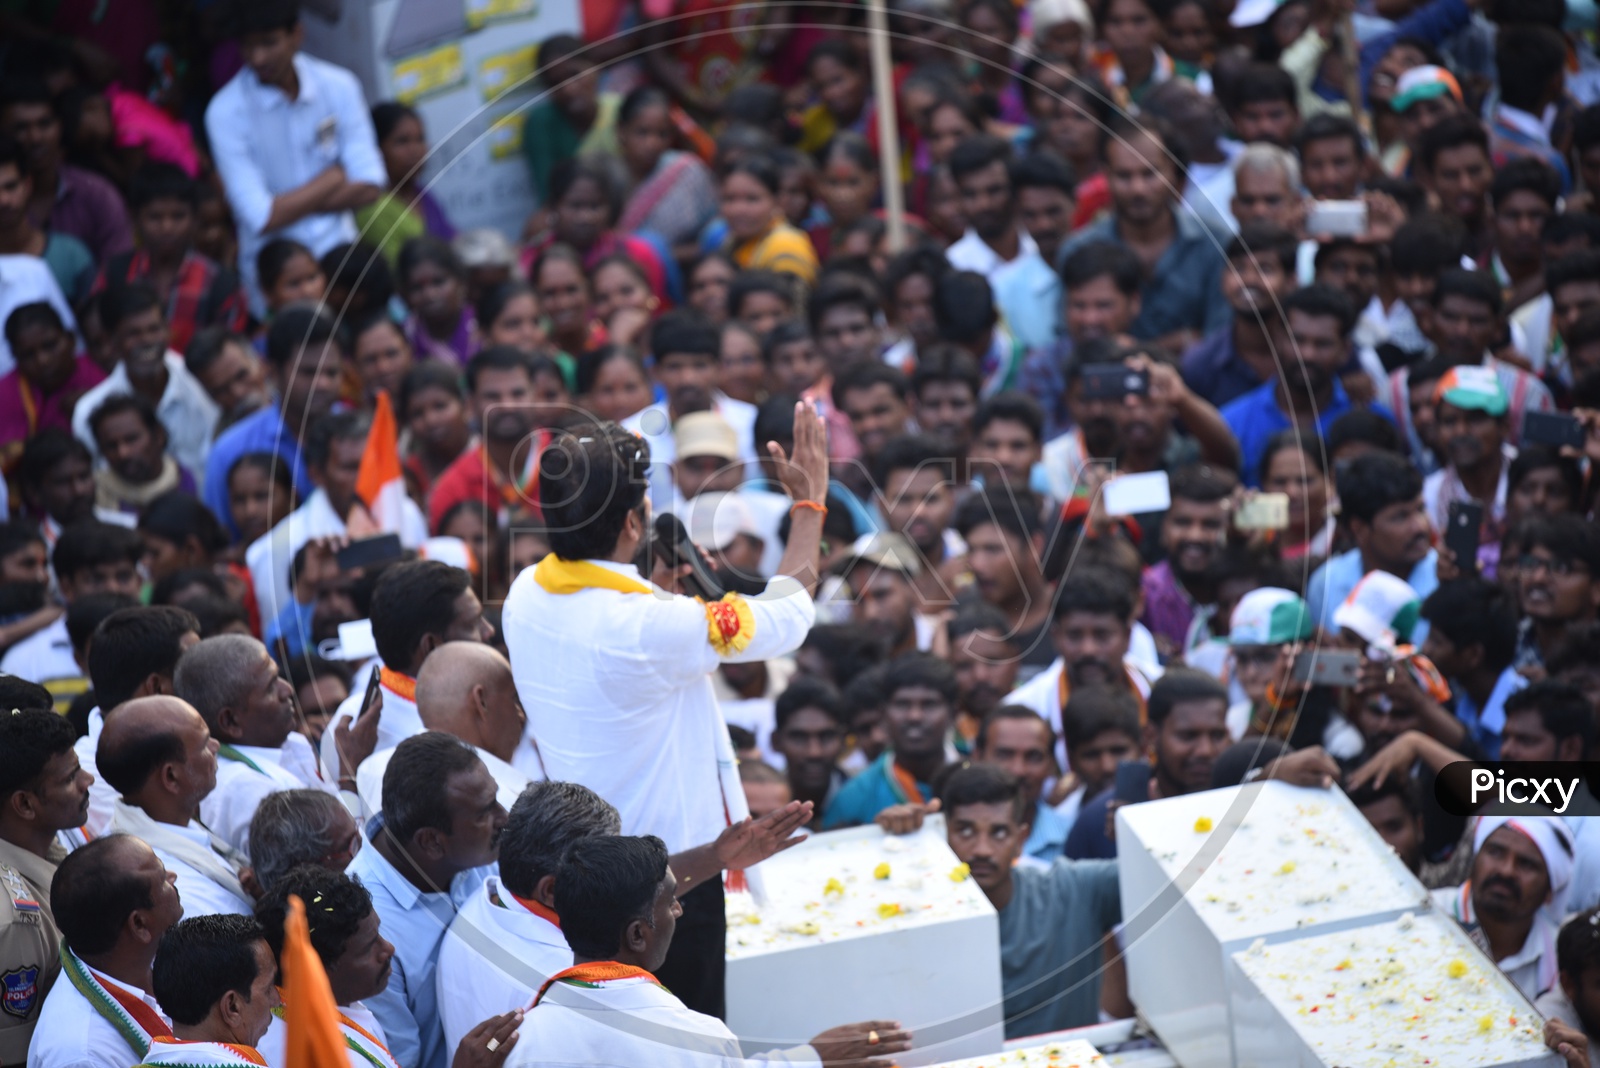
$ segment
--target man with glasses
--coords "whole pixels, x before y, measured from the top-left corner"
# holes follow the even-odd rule
[[[1561,643],[1569,627],[1596,619],[1600,608],[1600,530],[1576,514],[1562,514],[1531,520],[1523,531],[1517,556],[1513,559],[1518,583],[1521,618],[1513,667],[1528,677],[1543,678],[1545,661]]]

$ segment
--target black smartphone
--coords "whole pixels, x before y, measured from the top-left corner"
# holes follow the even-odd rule
[[[1545,445],[1557,448],[1567,445],[1581,450],[1585,443],[1585,432],[1582,424],[1576,417],[1566,413],[1552,412],[1527,412],[1523,419],[1523,443]]]
[[[372,707],[379,693],[381,680],[381,673],[378,668],[374,666],[360,707],[357,714],[357,719],[366,714]]]
[[[1083,400],[1115,400],[1130,394],[1148,395],[1150,390],[1150,377],[1148,372],[1137,370],[1121,363],[1086,364],[1081,372]]]
[[[1153,768],[1148,762],[1141,760],[1120,762],[1115,774],[1113,800],[1130,805],[1150,800],[1149,786]]]
[[[1484,506],[1476,501],[1461,502],[1450,503],[1443,540],[1445,545],[1454,555],[1456,566],[1465,574],[1476,573],[1476,558],[1480,541],[1480,534],[1484,513]]]
[[[390,562],[401,557],[404,552],[399,535],[395,533],[387,533],[351,542],[336,552],[335,559],[341,571],[348,571]]]

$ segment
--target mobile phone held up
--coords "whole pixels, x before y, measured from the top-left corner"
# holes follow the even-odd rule
[[[1480,533],[1484,515],[1484,505],[1474,501],[1456,501],[1449,505],[1443,540],[1446,548],[1452,553],[1456,567],[1465,574],[1476,573],[1476,559],[1480,541]]]
[[[1585,432],[1581,422],[1570,414],[1554,412],[1528,412],[1523,416],[1523,443],[1544,445],[1559,449],[1565,445],[1581,450],[1585,443]]]
[[[1352,651],[1309,649],[1299,654],[1294,661],[1291,671],[1291,680],[1302,685],[1323,686],[1346,688],[1355,686],[1358,680],[1361,664],[1361,653]]]
[[[1152,766],[1147,762],[1142,760],[1122,761],[1118,766],[1115,774],[1113,800],[1126,804],[1134,804],[1150,800],[1149,785],[1152,773]]]
[[[1081,372],[1081,395],[1084,400],[1118,400],[1127,395],[1148,395],[1150,391],[1150,374],[1146,371],[1137,370],[1122,363],[1085,364]]]

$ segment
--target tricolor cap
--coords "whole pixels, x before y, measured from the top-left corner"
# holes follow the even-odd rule
[[[686,414],[679,419],[673,430],[676,446],[676,453],[679,458],[706,456],[731,461],[738,459],[739,447],[737,435],[730,423],[720,415],[707,411]]]
[[[1423,65],[1406,70],[1397,80],[1394,94],[1391,100],[1391,109],[1397,113],[1403,112],[1418,101],[1440,97],[1447,93],[1455,98],[1458,104],[1463,102],[1463,95],[1457,80],[1447,69],[1433,65]]]
[[[1268,21],[1283,4],[1286,0],[1239,0],[1230,15],[1229,22],[1234,27],[1245,28],[1259,25]]]
[[[1372,646],[1392,651],[1398,644],[1410,642],[1416,624],[1420,617],[1421,600],[1409,584],[1388,572],[1372,571],[1366,574],[1333,613],[1333,623],[1338,627],[1351,630]]]
[[[1481,366],[1457,366],[1448,370],[1435,386],[1434,397],[1435,404],[1442,401],[1464,410],[1482,411],[1497,418],[1506,414],[1509,407],[1509,400],[1494,369]]]
[[[1281,588],[1265,587],[1248,592],[1237,604],[1230,619],[1229,644],[1239,646],[1277,646],[1309,638],[1313,632],[1313,622],[1305,601],[1291,591]]]

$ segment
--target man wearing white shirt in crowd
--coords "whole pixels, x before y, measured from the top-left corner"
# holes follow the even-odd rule
[[[718,1018],[691,1010],[658,979],[683,911],[676,895],[676,880],[665,845],[656,837],[597,836],[578,840],[567,852],[555,881],[554,901],[564,937],[571,946],[575,963],[543,986],[527,1010],[518,1045],[507,1058],[507,1068],[552,1064],[650,1065],[654,1068],[731,1068],[745,1064],[737,1037]],[[875,1020],[839,1026],[814,1037],[805,1047],[774,1051],[759,1060],[809,1066],[821,1063],[866,1063],[869,1056],[889,1056],[910,1048],[911,1034],[894,1021]]]
[[[66,329],[76,335],[77,329],[75,318],[49,266],[39,256],[17,255],[0,255],[0,325],[4,324],[14,310],[27,304],[45,302],[51,305],[61,317]],[[9,341],[0,329],[0,376],[10,373],[16,367]]]
[[[662,316],[652,325],[651,344],[656,376],[667,394],[666,399],[648,406],[624,421],[623,426],[649,443],[649,487],[652,506],[659,511],[672,510],[674,499],[674,467],[678,454],[674,431],[680,419],[689,413],[710,411],[722,417],[734,431],[737,460],[743,461],[753,475],[757,457],[753,440],[756,406],[727,397],[716,388],[720,356],[720,336],[717,328],[690,310],[678,310]]]
[[[248,635],[225,634],[203,640],[182,655],[173,677],[173,691],[200,713],[217,744],[216,786],[200,803],[200,817],[210,830],[248,858],[251,821],[261,801],[271,793],[305,787],[323,788],[315,754],[305,736],[294,730],[296,712],[293,690],[262,643]]]
[[[252,914],[254,902],[240,878],[248,872],[245,858],[192,817],[217,782],[217,744],[199,713],[179,698],[163,695],[135,699],[119,707],[106,723],[97,748],[97,764],[101,775],[122,797],[116,804],[111,830],[135,835],[150,844],[167,868],[175,873],[188,916],[218,913]]]
[[[96,839],[64,858],[51,883],[51,901],[56,923],[63,936],[63,972],[46,998],[27,1058],[27,1068],[125,1068],[144,1059],[155,1036],[171,1037],[170,1023],[147,990],[154,956],[163,934],[185,914],[174,877],[150,846],[134,836],[120,835]]]
[[[1051,666],[1007,696],[1006,703],[1025,706],[1040,714],[1056,733],[1058,763],[1066,766],[1062,711],[1076,689],[1092,685],[1105,685],[1127,692],[1142,702],[1148,697],[1153,680],[1147,669],[1136,665],[1128,656],[1135,608],[1135,592],[1115,575],[1077,574],[1056,593],[1050,635],[1058,656]]]
[[[256,276],[257,255],[268,239],[285,238],[301,242],[318,257],[339,243],[356,240],[357,230],[352,212],[379,199],[388,182],[361,85],[351,72],[300,52],[304,37],[298,0],[254,0],[233,5],[232,32],[245,66],[212,98],[205,115],[206,133],[239,234],[238,264],[257,316],[266,311]]]
[[[579,839],[620,834],[621,820],[615,808],[580,784],[544,781],[530,785],[513,806],[501,835],[498,876],[490,876],[458,913],[441,947],[437,975],[439,1011],[448,1049],[456,1049],[467,1032],[484,1018],[527,1006],[546,980],[573,964],[573,956],[554,911],[556,872],[567,849]],[[670,857],[678,897],[728,868],[746,869],[805,839],[790,837],[810,819],[812,807],[794,801],[760,819],[743,821],[724,830],[715,840]]]
[[[796,404],[793,460],[773,444],[784,486],[795,500],[790,536],[777,574],[760,597],[705,604],[646,580],[633,562],[653,526],[648,498],[649,444],[622,427],[605,423],[553,441],[541,457],[539,487],[552,553],[514,582],[502,614],[513,670],[549,778],[581,782],[619,808],[625,830],[659,833],[675,851],[712,838],[748,812],[729,736],[709,676],[724,661],[755,662],[793,653],[816,618],[813,600],[827,481],[826,433],[814,408]],[[720,1012],[724,1001],[725,910],[720,879],[712,879],[686,896],[686,938],[663,980],[693,1005]],[[675,584],[680,577],[658,568],[661,583]],[[664,344],[659,324],[654,342]]]
[[[383,702],[374,752],[394,748],[407,738],[427,730],[416,708],[416,678],[428,656],[442,644],[454,641],[486,642],[493,634],[467,572],[438,561],[409,561],[389,567],[376,583],[370,607],[373,640],[378,654],[379,687]],[[338,727],[354,722],[365,706],[366,690],[356,687],[338,709],[324,731],[320,745],[324,777],[337,780],[341,790],[357,790],[356,768],[341,769],[337,739]]]
[[[469,745],[441,732],[426,732],[401,742],[385,772],[383,821],[346,870],[369,891],[385,937],[395,948],[388,985],[365,1001],[380,1023],[395,1061],[409,1068],[445,1068],[450,1059],[439,1017],[436,975],[440,944],[459,907],[482,883],[462,876],[495,863],[507,812],[497,801],[496,783]]]
[[[290,894],[297,896],[313,910],[309,931],[310,944],[322,962],[337,1009],[339,1029],[352,1068],[400,1068],[388,1048],[382,1025],[362,1001],[383,991],[389,980],[395,948],[384,936],[369,892],[358,882],[341,873],[313,865],[303,865],[290,870],[266,892],[256,912],[270,946],[281,967]],[[264,1037],[255,1047],[269,1066],[286,1066],[287,1024],[276,1012]]]
[[[245,557],[264,620],[276,620],[293,599],[290,571],[293,559],[302,546],[315,538],[358,536],[350,524],[361,524],[369,534],[380,533],[355,490],[370,426],[370,417],[356,411],[325,415],[310,423],[300,453],[315,489],[302,505],[248,547]],[[405,548],[415,549],[428,538],[426,521],[416,504],[407,497],[402,499],[400,527],[395,532]]]
[[[96,752],[106,717],[122,704],[136,698],[173,692],[173,675],[181,655],[199,642],[199,622],[190,611],[171,606],[134,606],[112,613],[94,631],[87,660],[89,678],[98,704],[88,716],[88,733],[73,744],[81,766],[96,777],[90,788],[90,810],[84,830],[90,838],[106,834],[114,814],[118,791],[100,777],[96,764]]]
[[[453,641],[441,645],[425,658],[416,680],[416,708],[424,729],[449,734],[471,745],[497,783],[498,802],[509,811],[531,779],[512,763],[525,742],[526,717],[519,701],[509,662],[496,650],[478,641]],[[361,763],[357,776],[358,793],[368,816],[381,812],[384,773],[395,751],[394,747],[378,750]]]
[[[108,377],[78,398],[73,410],[73,432],[98,460],[100,456],[90,417],[103,401],[116,394],[139,394],[151,403],[168,436],[167,452],[196,479],[196,485],[203,484],[205,467],[219,411],[202,384],[187,370],[183,356],[168,349],[169,334],[164,307],[155,291],[141,282],[110,288],[99,303],[101,321],[119,362]]]

